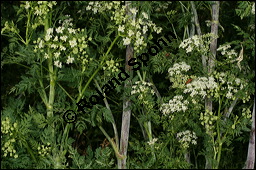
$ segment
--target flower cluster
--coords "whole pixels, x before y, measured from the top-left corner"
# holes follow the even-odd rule
[[[117,24],[117,29],[119,33],[123,38],[123,45],[128,45],[132,43],[133,43],[135,52],[139,53],[141,51],[147,46],[146,40],[144,36],[148,31],[150,29],[158,34],[160,33],[162,29],[161,27],[157,27],[155,23],[152,22],[149,18],[148,14],[144,12],[141,12],[137,17],[138,12],[139,12],[137,8],[130,8],[129,11],[134,17],[129,17],[131,16],[126,15],[126,6],[117,1],[110,2],[102,1],[96,1],[92,2],[89,2],[89,4],[86,8],[86,10],[91,11],[93,11],[94,14],[98,12],[101,13],[105,11],[112,11],[110,12],[111,16],[110,19],[115,22],[116,26]]]
[[[169,76],[172,76],[180,74],[183,72],[187,72],[191,68],[189,64],[188,66],[185,62],[181,62],[179,63],[175,63],[172,68],[171,66],[168,70]]]
[[[44,37],[45,38],[38,38],[37,41],[34,41],[35,45],[34,50],[36,52],[39,50],[43,55],[45,59],[47,59],[51,57],[53,57],[54,61],[54,65],[57,67],[62,68],[62,63],[64,62],[67,64],[74,63],[76,56],[81,62],[83,66],[89,62],[89,58],[87,54],[87,50],[88,46],[87,42],[92,40],[91,36],[88,38],[86,34],[84,29],[76,29],[72,28],[73,24],[72,23],[72,19],[68,17],[70,16],[66,14],[66,19],[62,21],[60,19],[59,22],[60,26],[53,28],[51,28],[47,29],[46,33]],[[47,48],[50,49],[50,53],[46,50]]]
[[[6,119],[2,121],[1,132],[4,134],[8,134],[9,132],[11,137],[13,135],[13,131],[17,128],[17,123],[15,122],[12,127],[12,124],[11,126],[10,120],[7,116]]]
[[[186,90],[185,88],[184,93],[190,93],[190,96],[193,97],[196,95],[198,95],[202,97],[203,98],[205,98],[206,95],[209,94],[218,87],[218,85],[215,81],[214,77],[210,76],[211,77],[199,77],[195,79],[191,82],[186,85]]]
[[[231,59],[237,56],[238,55],[235,51],[234,49],[228,50],[231,48],[230,44],[228,44],[224,45],[218,46],[220,47],[216,50],[221,52],[221,55],[226,56],[228,56],[229,59]]]
[[[14,143],[15,143],[15,139],[13,138],[11,139],[6,142],[5,143],[3,147],[2,148],[3,152],[4,150],[4,155],[2,156],[6,157],[8,154],[9,152],[10,156],[11,157],[18,158],[18,154],[17,154],[15,149],[14,148],[13,142]]]
[[[114,1],[110,2],[104,1],[91,1],[86,8],[87,11],[93,11],[94,14],[98,13],[96,12],[102,13],[108,10],[111,10],[112,8],[116,9],[119,8],[121,2],[119,1]]]
[[[148,14],[144,12],[143,12],[135,18],[126,18],[129,17],[124,15],[124,16],[123,23],[120,23],[118,27],[118,30],[120,34],[124,36],[123,41],[123,45],[128,45],[132,43],[133,42],[135,52],[139,53],[144,48],[147,46],[146,40],[144,35],[150,30],[148,29],[150,29],[158,34],[162,31],[162,28],[161,27],[157,27],[155,23],[152,22],[149,18]],[[135,16],[137,15],[138,11],[136,8],[130,8],[130,12]],[[127,21],[127,22],[124,21],[128,20]]]
[[[184,62],[178,62],[180,63],[175,63],[173,66],[168,69],[168,74],[170,82],[174,83],[173,84],[172,87],[175,88],[184,88],[185,86],[185,82],[188,80],[189,76],[184,74],[186,72],[191,69],[190,65],[188,65]]]
[[[168,9],[169,5],[173,2],[169,1],[165,1],[165,3],[156,4],[156,8],[155,6],[153,10],[155,11],[153,12],[159,13],[162,9],[164,11]],[[169,10],[167,13],[167,15],[171,13],[169,13],[168,14]],[[170,10],[173,11],[175,10]]]
[[[4,155],[3,155],[5,158],[8,154],[9,153],[11,158],[12,157],[17,158],[18,156],[18,154],[17,154],[13,144],[15,142],[15,138],[10,138],[12,139],[8,139],[4,144],[2,148],[3,152],[4,150]],[[16,122],[12,125],[11,126],[10,120],[7,116],[2,122],[1,131],[2,134],[10,134],[8,135],[13,136],[13,134],[17,127],[17,123]]]
[[[1,34],[5,33],[3,32],[8,32],[9,31],[10,32],[17,33],[20,31],[18,29],[15,25],[13,21],[10,22],[6,21],[3,28],[1,30]]]
[[[177,138],[179,142],[180,144],[181,142],[182,148],[186,149],[190,146],[188,145],[191,144],[196,145],[197,143],[196,138],[197,140],[197,137],[195,133],[196,132],[192,132],[189,130],[188,130],[181,132],[177,133]]]
[[[44,156],[49,154],[49,153],[51,149],[50,144],[48,141],[47,146],[41,145],[42,146],[38,146],[37,150],[38,150],[39,155],[43,156],[44,158]]]
[[[209,52],[209,45],[213,39],[216,39],[217,37],[210,33],[200,36],[196,35],[195,35],[189,38],[182,41],[179,47],[180,48],[186,49],[186,53],[192,52],[194,50],[201,53],[205,55]]]
[[[157,138],[153,138],[151,141],[147,142],[149,145],[154,145],[155,143],[155,141],[156,143],[158,139]]]
[[[183,96],[181,95],[176,95],[178,96],[174,96],[174,98],[170,100],[169,99],[169,103],[165,103],[161,105],[160,110],[164,115],[169,115],[171,113],[183,111],[184,113],[188,108],[188,104],[190,103],[186,100],[183,100]]]
[[[251,110],[248,108],[243,108],[242,111],[242,116],[243,116],[248,119],[250,119],[252,117]]]
[[[234,75],[230,73],[218,72],[215,71],[213,74],[216,79],[217,79],[219,88],[218,87],[218,91],[214,94],[211,95],[217,98],[222,94],[223,95],[228,99],[236,100],[234,99],[236,98],[235,96],[238,92],[242,90],[246,87],[248,83],[243,79],[238,78]],[[244,103],[250,99],[250,96],[245,94],[247,94],[247,92],[245,92],[243,97],[242,95],[241,99],[242,99]]]
[[[57,5],[57,2],[55,1],[23,1],[20,6],[21,8],[25,8],[26,11],[30,11],[36,16],[37,16],[38,21],[33,23],[32,27],[34,29],[40,25],[43,25],[45,20],[45,19],[51,10],[52,10],[53,6]]]
[[[138,95],[138,98],[140,101],[141,102],[149,108],[153,108],[153,104],[148,100],[149,96],[154,95],[155,93],[153,89],[152,88],[153,84],[148,82],[142,81],[136,81],[134,86],[133,84],[132,88],[131,95]]]
[[[110,76],[112,72],[113,73],[120,71],[119,70],[117,67],[119,66],[119,63],[115,63],[115,62],[112,58],[109,62],[107,59],[106,64],[108,66],[104,67],[103,66],[103,70],[104,70],[111,72],[106,75]]]
[[[137,93],[138,95],[139,93],[139,99],[143,99],[143,95],[149,93],[153,94],[155,93],[153,89],[150,87],[152,87],[152,83],[147,82],[143,81],[137,81],[136,80],[135,85],[132,86],[133,91],[132,89],[131,93],[132,95]]]
[[[204,127],[205,125],[206,131],[206,133],[210,133],[213,129],[214,127],[213,123],[214,125],[214,120],[215,122],[218,118],[218,116],[216,116],[213,114],[214,113],[207,110],[206,111],[205,113],[201,113],[200,116],[201,123]]]

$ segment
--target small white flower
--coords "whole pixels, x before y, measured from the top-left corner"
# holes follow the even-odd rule
[[[49,55],[46,53],[45,52],[44,58],[47,59],[49,58]]]
[[[74,59],[73,57],[68,56],[67,63],[68,64],[73,63]]]
[[[48,4],[47,4],[49,8],[52,8],[53,4],[49,2]]]
[[[137,38],[136,45],[138,45],[138,46],[143,44],[143,37],[142,37],[138,39]]]
[[[61,51],[65,51],[66,49],[66,47],[65,47],[61,45],[60,44],[60,49]]]
[[[58,41],[58,36],[54,36],[56,37],[52,40],[55,42]]]
[[[29,2],[27,0],[26,2],[25,9],[28,9],[30,6]]]
[[[155,143],[158,139],[156,138],[152,139],[151,141],[147,142],[149,145],[154,145]]]
[[[40,16],[41,14],[42,16],[42,10],[41,9],[37,9],[35,12],[35,14]]]
[[[131,41],[131,39],[127,37],[124,39],[123,38],[124,44],[122,45],[129,45]]]
[[[57,33],[63,33],[64,27],[58,27],[56,30]]]
[[[75,29],[71,28],[68,28],[69,33],[71,34],[76,32]]]
[[[118,31],[123,32],[124,32],[125,26],[123,24],[122,26],[120,25],[119,24]]]
[[[72,41],[69,41],[69,43],[71,47],[72,48],[76,46],[77,44],[76,39],[74,37]]]
[[[134,36],[134,32],[131,30],[128,31],[128,35],[130,38],[133,34]]]
[[[60,39],[64,41],[65,43],[68,37],[66,36],[61,36]]]
[[[49,28],[48,27],[46,35],[47,34],[49,35],[53,33],[53,28]]]
[[[38,48],[43,48],[44,47],[43,42],[41,39],[38,46]]]
[[[59,47],[55,44],[51,44],[51,48],[55,49]]]
[[[62,63],[58,60],[56,61],[54,61],[54,65],[57,67],[62,68]]]
[[[52,35],[46,34],[45,37],[45,41],[49,41],[52,37]]]
[[[54,55],[57,59],[60,55],[60,52],[55,52]]]
[[[131,8],[130,11],[132,14],[135,14],[139,11],[135,8]]]
[[[131,23],[132,26],[136,26],[136,24],[135,20],[132,20]]]
[[[163,28],[159,27],[156,29],[156,33],[158,34],[161,33],[162,29]]]
[[[194,43],[198,48],[200,44],[199,38],[196,34],[195,36],[193,36]]]
[[[190,46],[186,49],[186,53],[191,52],[192,51],[192,47]]]
[[[148,26],[143,26],[143,30],[142,31],[144,35],[148,30]]]
[[[242,81],[238,78],[236,78],[235,81],[238,86],[241,82]]]
[[[142,14],[145,19],[149,19],[148,16],[149,15],[144,12],[142,12]]]
[[[233,95],[232,94],[229,90],[228,93],[226,95],[227,98],[231,99]]]

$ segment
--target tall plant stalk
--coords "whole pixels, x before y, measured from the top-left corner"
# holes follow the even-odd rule
[[[208,74],[211,74],[213,71],[215,64],[216,57],[217,43],[217,38],[214,38],[218,36],[219,15],[219,1],[213,1],[212,8],[212,18],[211,29],[211,33],[213,36],[214,37],[211,42],[210,47],[210,55],[208,58]],[[207,96],[205,100],[205,109],[211,112],[212,112],[213,109],[212,104],[212,98],[209,96]],[[211,169],[213,165],[206,159],[206,163],[205,168],[207,169]],[[219,147],[221,147],[222,146],[220,142],[219,145]],[[220,157],[220,152],[219,155]],[[218,159],[220,159],[219,157]]]
[[[190,1],[192,9],[194,16],[194,20],[197,32],[198,35],[201,36],[202,36],[201,28],[200,27],[200,23],[198,17],[197,11],[195,6],[194,1]],[[202,61],[203,69],[206,70],[206,56],[204,55],[202,55]]]
[[[129,98],[129,96],[124,96],[123,104],[123,108],[122,123],[121,129],[120,148],[120,154],[124,156],[124,159],[120,160],[119,158],[118,163],[118,168],[121,169],[126,169],[127,152],[129,135],[130,123],[131,112],[130,105],[131,107],[131,102]],[[133,47],[130,45],[128,45],[126,49],[126,50],[125,71],[129,73],[128,74],[130,73],[130,79],[126,81],[124,85],[124,89],[129,89],[129,88],[131,85],[132,72],[131,68],[128,64],[128,62],[133,56]],[[131,1],[126,1],[125,3],[128,17],[133,18],[131,19],[135,20],[135,15],[131,15],[133,14],[129,11],[131,5]]]
[[[250,134],[250,138],[249,143],[247,157],[246,164],[244,168],[247,169],[254,169],[255,165],[255,102],[256,102],[254,97],[254,103],[252,117],[252,125]]]

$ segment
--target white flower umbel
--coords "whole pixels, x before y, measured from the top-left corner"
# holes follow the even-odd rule
[[[217,88],[218,86],[213,77],[198,77],[190,83],[186,85],[186,90],[185,88],[184,93],[190,93],[190,96],[193,97],[196,95],[198,95],[202,97],[202,99],[211,91]]]
[[[214,72],[214,75],[218,83],[219,88],[218,89],[214,95],[215,98],[219,97],[219,95],[223,95],[224,96],[228,99],[235,100],[237,96],[238,92],[244,90],[245,88],[248,84],[245,80],[241,78],[237,78],[234,74],[227,72]],[[245,93],[239,93],[243,95],[244,96],[240,98],[244,101],[242,102],[249,100],[250,96],[247,96],[245,91]]]
[[[172,68],[171,66],[168,70],[169,76],[172,76],[176,74],[180,74],[182,72],[186,72],[191,69],[190,65],[188,65],[184,62],[178,62],[180,63],[175,63]]]
[[[142,81],[138,81],[134,83],[136,84],[132,86],[133,91],[132,89],[131,94],[133,94],[131,95],[136,94],[142,95],[146,93],[150,93],[154,95],[154,92],[152,88],[153,84],[148,82]],[[143,97],[138,97],[141,98]]]
[[[174,83],[172,85],[173,88],[178,88],[183,89],[185,88],[185,84],[186,82],[190,77],[187,75],[185,73],[190,70],[191,67],[184,62],[178,62],[180,63],[175,63],[173,66],[168,69],[168,75],[170,82]]]
[[[175,96],[174,97],[174,98],[168,101],[170,102],[166,103],[165,103],[161,105],[160,110],[165,116],[169,115],[169,117],[171,113],[178,112],[182,112],[180,111],[185,112],[188,108],[188,104],[190,103],[186,100],[183,100],[183,96],[179,95]]]
[[[214,34],[209,33],[201,36],[195,35],[189,38],[182,41],[179,47],[180,48],[182,48],[186,50],[186,53],[189,53],[193,51],[197,51],[203,54],[207,54],[209,51],[209,45],[213,39],[218,38],[212,35]]]
[[[186,149],[188,148],[190,144],[196,145],[197,143],[197,137],[195,133],[196,132],[192,132],[189,130],[185,130],[187,131],[184,131],[177,133],[177,138],[179,142],[182,146],[182,148]]]
[[[153,84],[148,82],[142,81],[136,81],[134,86],[133,84],[132,88],[131,95],[137,95],[139,100],[139,103],[143,104],[145,106],[149,109],[152,109],[154,105],[154,102],[149,99],[155,94],[155,93],[152,87],[153,85]]]
[[[230,44],[226,44],[224,45],[220,45],[218,49],[216,50],[221,52],[221,55],[225,56],[230,59],[233,58],[234,58],[238,55],[235,51],[234,49],[229,49],[231,48]]]

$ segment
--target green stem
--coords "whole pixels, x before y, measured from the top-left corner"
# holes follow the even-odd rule
[[[39,92],[41,98],[46,106],[47,106],[48,102],[46,93],[44,89],[43,83],[41,78],[40,77],[39,82],[41,89],[42,94]],[[40,90],[39,88],[38,90]]]
[[[53,115],[53,106],[55,94],[55,72],[53,66],[52,59],[52,55],[50,54],[50,58],[48,60],[49,78],[50,76],[50,87],[49,96],[49,100],[47,108],[48,110],[47,115],[48,117],[52,117]],[[50,52],[48,48],[48,53],[50,53]]]
[[[167,13],[165,12],[165,15],[171,25],[177,40],[178,38],[177,34],[176,33],[174,26],[173,26],[172,22],[171,22],[170,17],[168,16]],[[165,10],[164,10],[165,11]]]
[[[86,84],[82,91],[78,97],[76,101],[78,103],[82,97],[85,91],[89,85],[91,81],[92,81],[94,77],[98,72],[101,68],[102,67],[98,67],[98,68],[89,79]]]
[[[141,75],[139,70],[137,70],[137,73],[140,79],[140,81],[143,81],[143,79]]]
[[[67,95],[74,103],[75,99],[73,99],[69,93],[57,82],[56,81],[57,85],[59,85],[61,88]]]
[[[94,77],[98,72],[101,68],[101,67],[104,62],[106,57],[112,48],[115,43],[119,37],[118,35],[111,44],[109,48],[108,49],[108,50],[103,57],[99,67],[98,68],[93,74],[87,82],[85,86],[82,91],[78,97],[76,101],[78,103],[82,97],[85,91],[89,85],[91,81],[92,81]]]
[[[219,98],[219,102],[218,113],[217,128],[217,133],[218,137],[217,138],[218,142],[217,140],[218,144],[218,148],[217,155],[218,153],[217,158],[217,162],[216,169],[218,169],[219,164],[220,160],[222,147],[222,143],[220,133],[220,127],[219,122],[221,119],[221,111],[220,113],[222,101],[220,97]]]
[[[31,12],[29,12],[28,15],[27,23],[26,28],[26,44],[25,42],[26,46],[27,46],[29,42],[28,34],[28,30],[30,21]]]
[[[108,140],[113,148],[115,152],[117,158],[119,159],[123,159],[126,157],[124,155],[120,155],[119,152],[117,145],[115,143],[110,137],[107,133],[103,128],[102,126],[99,126],[100,129]]]
[[[109,108],[110,112],[112,121],[113,120],[112,124],[115,136],[116,144],[118,147],[119,145],[119,140],[118,133],[114,117],[111,110],[107,100],[106,98],[103,99],[105,104],[108,110]],[[98,83],[97,80],[94,80],[95,83],[100,92],[104,95],[104,97],[106,97],[105,93],[103,94],[103,92]]]
[[[105,54],[103,58],[103,60],[102,60],[100,65],[102,65],[104,62],[105,58],[108,54],[117,40],[119,37],[119,35],[117,36],[116,37],[113,41],[108,49],[108,50]]]

